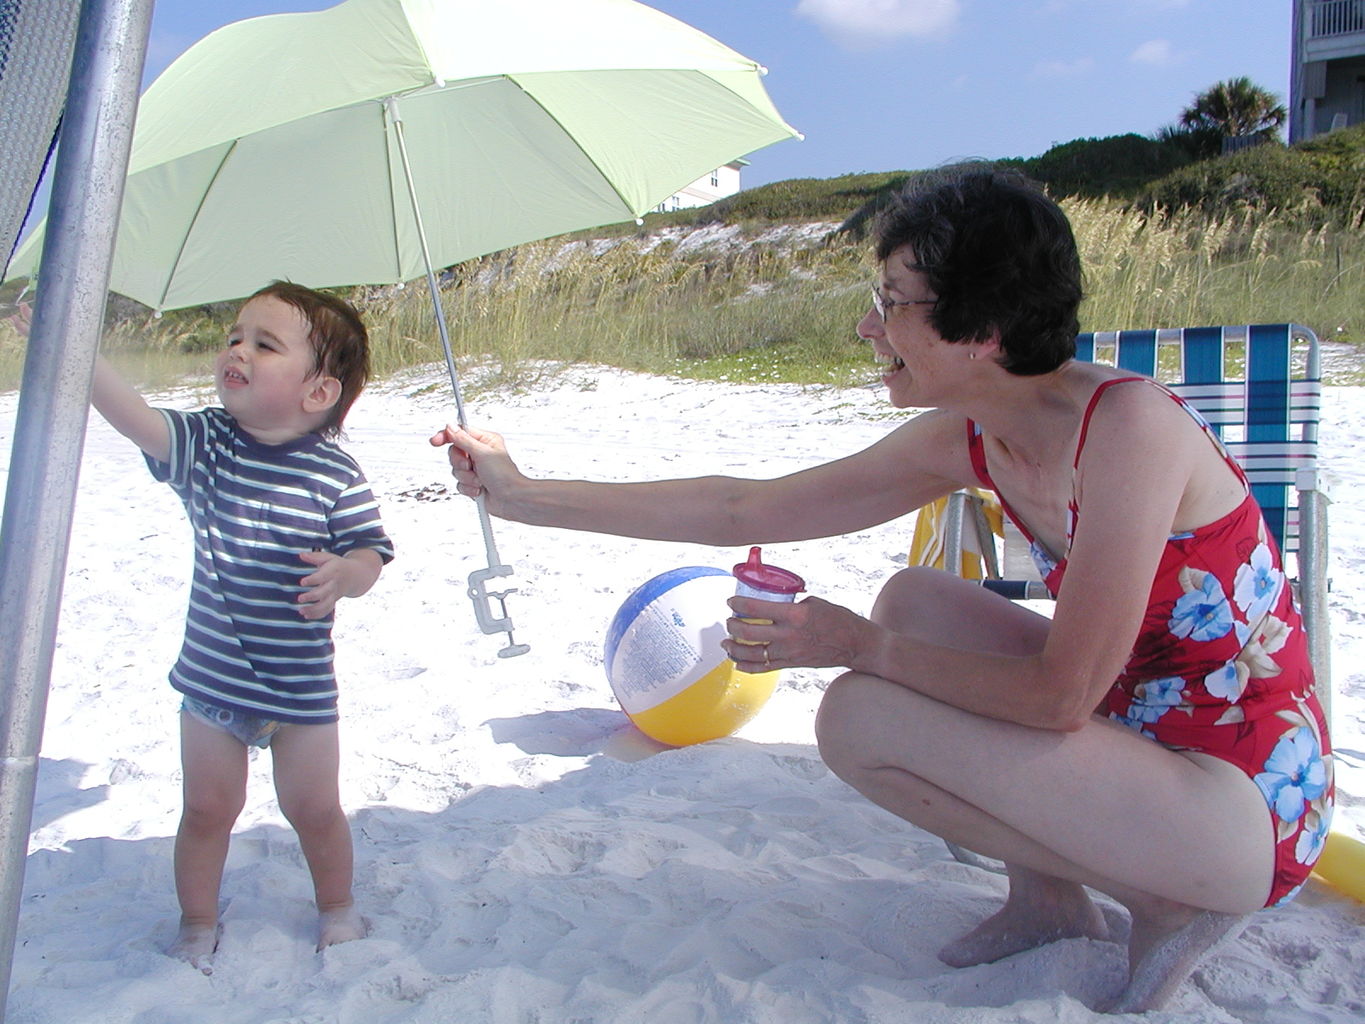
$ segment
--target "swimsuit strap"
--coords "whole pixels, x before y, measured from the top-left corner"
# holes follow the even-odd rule
[[[966,419],[968,450],[972,466],[980,482],[986,487],[994,491],[995,487],[988,470],[985,458],[984,446],[980,427],[974,420]]]
[[[1241,477],[1241,470],[1202,418],[1178,396],[1155,380],[1137,374],[1103,381],[1093,392],[1085,408],[1073,460],[1072,496],[1068,503],[1068,519],[1067,538],[1068,548],[1078,511],[1075,495],[1075,477],[1093,413],[1103,393],[1111,386],[1132,381],[1141,381],[1155,386],[1188,412],[1214,441]],[[968,451],[973,468],[979,480],[995,493],[1003,509],[1031,544],[1036,540],[1025,523],[1014,511],[994,483],[987,467],[982,433],[979,425],[969,418],[966,422]]]
[[[1160,385],[1148,378],[1140,376],[1128,376],[1108,380],[1103,382],[1096,388],[1088,402],[1083,415],[1081,427],[1073,461],[1073,472],[1078,468],[1082,450],[1084,446],[1092,415],[1101,396],[1110,386],[1132,381],[1144,381],[1160,387]]]
[[[1035,542],[1033,535],[1022,519],[1018,516],[993,482],[987,467],[984,448],[984,443],[980,426],[971,419],[966,420],[968,450],[972,466],[980,482],[994,493],[1004,512],[1031,544]]]
[[[997,491],[988,471],[980,426],[974,420],[966,419],[968,450],[972,466],[979,480],[987,487]],[[1073,471],[1078,467],[1081,453],[1093,412],[1102,393],[1110,386],[1129,381],[1145,381],[1156,384],[1156,382],[1142,376],[1131,376],[1108,380],[1099,385],[1090,398],[1083,415],[1080,433],[1073,461]],[[1167,394],[1179,401],[1178,397],[1163,389]]]
[[[1146,383],[1156,388],[1173,401],[1192,418],[1216,448],[1226,463],[1249,491],[1249,485],[1243,469],[1238,461],[1230,452],[1202,414],[1169,388],[1152,378],[1141,376],[1128,376],[1108,380],[1100,384],[1090,398],[1084,413],[1073,464],[1073,478],[1078,466],[1093,412],[1103,392],[1113,385],[1135,381]],[[984,449],[982,453],[984,463]]]

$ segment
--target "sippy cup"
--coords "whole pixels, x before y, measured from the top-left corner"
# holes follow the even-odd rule
[[[733,573],[737,580],[735,595],[763,600],[789,603],[794,601],[797,593],[804,590],[804,580],[798,575],[788,570],[762,562],[760,546],[752,546],[747,561],[734,566]],[[771,624],[772,619],[744,618],[741,620],[753,624]],[[736,639],[740,643],[753,643]]]
[[[733,573],[737,580],[736,596],[750,597],[765,600],[791,603],[795,599],[795,595],[804,590],[805,582],[800,576],[788,570],[761,562],[761,547],[755,546],[750,549],[747,561],[734,566]]]

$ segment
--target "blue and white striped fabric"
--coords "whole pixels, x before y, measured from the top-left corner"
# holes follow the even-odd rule
[[[298,557],[305,551],[322,550],[339,555],[369,547],[388,562],[394,554],[380,521],[377,504],[358,465],[342,449],[314,434],[279,446],[261,444],[240,428],[224,409],[211,408],[195,412],[161,409],[172,435],[169,462],[147,460],[154,477],[168,483],[184,502],[194,532],[195,560],[184,644],[169,679],[176,690],[216,704],[294,723],[323,723],[337,721],[337,693],[333,669],[332,616],[311,622],[299,616],[297,598],[305,589],[299,581],[314,569]]]

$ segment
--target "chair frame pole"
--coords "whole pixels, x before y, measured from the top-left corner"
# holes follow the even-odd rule
[[[1314,669],[1315,687],[1330,734],[1332,706],[1331,647],[1328,602],[1328,508],[1331,502],[1330,487],[1326,486],[1325,474],[1318,470],[1298,470],[1296,483],[1299,493],[1299,527],[1298,570],[1301,583],[1299,595],[1304,627],[1308,635],[1310,659]]]

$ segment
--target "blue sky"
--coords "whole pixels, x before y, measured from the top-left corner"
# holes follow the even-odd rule
[[[779,143],[752,155],[743,179],[746,187],[784,179],[931,167],[964,157],[1035,157],[1057,142],[1133,132],[1148,135],[1174,121],[1197,92],[1222,79],[1244,75],[1288,101],[1290,2],[1286,0],[654,0],[649,4],[712,35],[770,69],[765,84],[783,116],[807,138]],[[157,0],[147,56],[148,81],[197,39],[225,23],[256,15],[327,8],[333,0]]]

